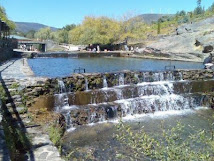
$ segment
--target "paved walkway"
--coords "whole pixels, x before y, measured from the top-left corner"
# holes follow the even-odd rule
[[[27,78],[27,74],[26,76],[22,70],[23,64],[23,59],[14,59],[9,61],[8,61],[2,65],[0,67],[1,74],[3,79],[15,78],[16,79],[22,79]]]
[[[32,128],[28,128],[27,131],[30,136],[33,136],[32,141],[32,145],[33,143],[32,149],[35,161],[63,161],[63,159],[61,159],[60,155],[57,148],[56,148],[50,140],[49,136],[48,135],[41,132],[42,131],[39,127],[36,127]],[[29,159],[28,159],[29,161],[31,160]],[[30,156],[29,157],[30,159]]]

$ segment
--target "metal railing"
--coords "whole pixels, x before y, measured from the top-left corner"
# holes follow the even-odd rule
[[[74,73],[80,73],[78,74],[84,73],[87,71],[83,68],[78,67],[80,68],[74,69]]]
[[[169,70],[175,70],[176,68],[176,67],[171,65],[169,66],[165,66],[165,70],[171,71]]]

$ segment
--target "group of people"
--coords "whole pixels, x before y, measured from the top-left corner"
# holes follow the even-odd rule
[[[87,51],[98,52],[99,54],[100,50],[100,46],[98,45],[94,46],[96,45],[90,44],[89,45],[87,48]]]
[[[20,49],[23,51],[37,51],[36,47],[35,49],[34,46],[31,45],[29,46],[24,45],[26,44],[22,44],[19,46],[19,50]]]
[[[88,51],[95,52],[99,53],[101,50],[99,45],[97,45],[89,44],[87,48],[85,49]],[[124,50],[126,51],[139,52],[139,47],[138,46],[136,47],[130,46],[132,47],[128,47],[128,45],[124,45]],[[105,51],[109,51],[111,50],[105,49],[103,50]]]
[[[135,49],[132,45],[130,48],[126,45],[124,45],[125,52],[126,51],[127,51],[139,52],[139,48],[138,45]]]

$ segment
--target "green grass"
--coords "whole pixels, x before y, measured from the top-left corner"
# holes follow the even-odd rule
[[[50,127],[48,133],[49,131],[49,135],[51,140],[55,146],[60,147],[61,145],[61,140],[64,133],[64,131],[62,127],[60,127],[60,125],[55,124]]]
[[[125,147],[126,151],[117,151],[117,158],[120,160],[142,160],[142,158],[145,160],[167,160],[165,161],[176,160],[182,161],[189,160],[193,160],[210,161],[214,159],[213,155],[214,147],[213,133],[214,129],[210,129],[212,132],[201,129],[194,129],[194,132],[185,137],[182,135],[185,131],[185,126],[178,122],[176,126],[168,129],[164,129],[164,125],[162,122],[161,126],[162,132],[159,133],[157,137],[147,132],[145,132],[143,128],[137,132],[133,131],[130,126],[125,125],[125,124],[121,122],[117,125],[118,133],[115,137],[120,142],[123,147]],[[193,128],[192,126],[187,128]]]

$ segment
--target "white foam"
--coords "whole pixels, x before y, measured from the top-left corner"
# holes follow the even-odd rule
[[[141,121],[147,118],[158,119],[163,118],[161,119],[165,119],[171,116],[177,116],[186,115],[197,112],[197,111],[202,110],[206,110],[210,108],[207,107],[198,107],[194,109],[177,110],[161,111],[153,112],[155,113],[143,114],[129,115],[125,117],[122,118],[122,120],[126,122],[130,121],[134,122],[137,121]]]

